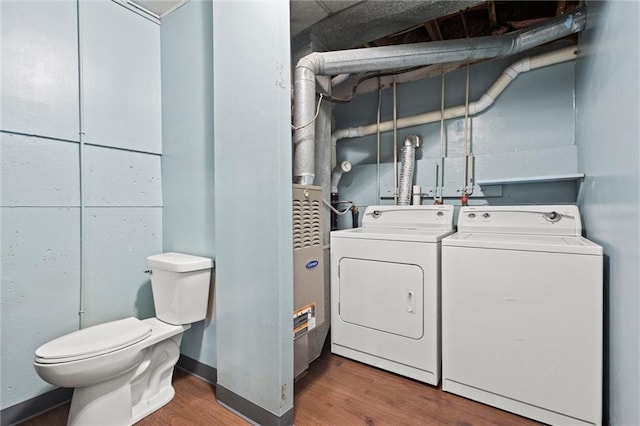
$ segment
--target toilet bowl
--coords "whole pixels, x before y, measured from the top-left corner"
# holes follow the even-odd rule
[[[146,258],[151,272],[152,286],[157,317],[142,320],[132,317],[100,324],[67,334],[43,345],[35,351],[34,369],[42,379],[56,386],[74,388],[68,420],[68,425],[131,425],[168,403],[175,393],[171,383],[173,369],[180,355],[180,344],[184,331],[190,328],[191,323],[204,319],[206,315],[212,259],[176,253],[164,253]]]

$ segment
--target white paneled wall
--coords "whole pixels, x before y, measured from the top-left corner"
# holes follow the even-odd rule
[[[82,0],[78,3],[67,1],[1,1],[2,82],[1,162],[2,301],[2,382],[1,405],[2,410],[34,397],[52,388],[36,376],[32,366],[33,352],[40,344],[79,328],[82,315],[87,326],[128,316],[147,317],[155,315],[145,258],[162,250],[162,201],[160,176],[161,152],[160,36],[159,25],[109,0]]]
[[[1,54],[2,72],[1,97],[2,113],[1,117],[2,129],[17,132],[77,141],[79,136],[78,120],[79,118],[78,89],[77,14],[75,1],[2,1],[0,5],[1,17]]]
[[[131,206],[158,207],[162,206],[161,181],[160,183],[161,161],[160,156],[142,153],[111,149],[103,147],[86,146],[84,157],[85,162],[84,173],[84,205],[89,206]]]
[[[147,152],[161,153],[161,131],[160,26],[114,3],[103,1],[80,1],[80,26],[82,69],[83,113],[84,142]]]
[[[108,208],[92,207],[85,210],[85,279],[87,283],[86,325],[93,325],[118,318],[133,316],[141,318],[153,317],[155,313],[148,274],[143,273],[146,269],[146,257],[161,251],[162,238],[161,234],[162,220],[161,208]]]
[[[33,353],[39,345],[54,337],[77,329],[80,274],[80,244],[79,207],[28,207],[14,208],[2,207],[1,216],[2,236],[1,240],[2,260],[2,402],[4,408],[53,388],[38,378],[33,369]],[[3,174],[3,188],[11,177]]]
[[[79,170],[79,151],[77,143],[51,140],[8,133],[1,133],[0,137],[2,150],[2,173],[3,181],[1,199],[3,206],[20,207],[68,206],[79,207],[80,203]]]

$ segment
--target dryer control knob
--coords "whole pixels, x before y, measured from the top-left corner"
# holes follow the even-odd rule
[[[560,220],[562,215],[554,211],[547,213],[544,215],[545,219],[551,222],[556,222]]]

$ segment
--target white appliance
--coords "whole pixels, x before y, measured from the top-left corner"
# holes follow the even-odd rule
[[[434,385],[438,385],[440,378],[440,240],[453,232],[453,206],[434,205],[430,206],[371,206],[366,209],[360,228],[331,232],[331,349],[333,353]]]
[[[42,379],[57,386],[74,388],[67,425],[130,425],[140,420],[170,402],[175,394],[171,381],[174,367],[180,355],[180,343],[184,331],[190,328],[190,323],[203,320],[207,310],[211,271],[213,263],[211,259],[177,253],[165,253],[147,257],[147,263],[150,269],[156,317],[142,320],[132,317],[100,324],[67,334],[43,345],[35,351],[34,369]]]
[[[458,222],[458,233],[444,239],[442,245],[442,336],[443,390],[550,424],[602,424],[603,292],[603,249],[583,237],[579,208],[569,205],[549,206],[481,206],[460,208]]]
[[[328,333],[328,326],[322,327],[328,314],[328,302],[325,304],[325,292],[328,292],[328,281],[325,288],[325,268],[323,231],[322,188],[318,186],[314,186],[293,184],[292,214],[293,220],[293,266],[294,305],[292,321],[294,344],[294,378],[298,376],[307,370],[310,363],[317,358],[320,354]]]

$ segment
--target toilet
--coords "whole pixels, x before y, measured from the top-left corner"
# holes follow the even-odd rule
[[[150,272],[156,317],[142,320],[132,317],[104,323],[73,332],[46,343],[35,351],[34,367],[38,375],[47,382],[56,386],[74,388],[68,420],[68,425],[131,425],[167,404],[175,394],[172,384],[172,373],[180,354],[180,344],[184,331],[190,328],[190,324],[204,319],[206,315],[212,265],[212,259],[178,253],[163,253],[147,257],[147,263]]]

